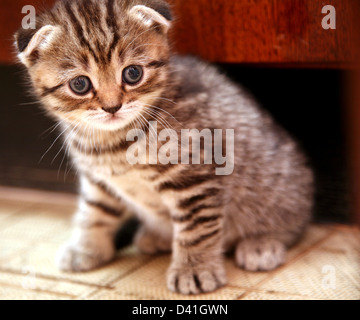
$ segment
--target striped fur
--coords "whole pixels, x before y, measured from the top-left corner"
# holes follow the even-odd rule
[[[28,69],[34,89],[49,114],[61,122],[60,126],[65,146],[80,174],[80,188],[79,209],[75,216],[75,231],[72,239],[61,251],[58,262],[61,269],[71,271],[84,271],[98,267],[110,261],[115,255],[113,240],[114,233],[130,216],[136,214],[143,224],[134,241],[145,253],[173,250],[172,261],[167,277],[169,289],[185,294],[213,291],[227,282],[223,262],[223,252],[234,248],[238,265],[250,270],[266,270],[274,268],[284,261],[285,248],[297,239],[309,221],[312,204],[312,174],[306,165],[306,160],[292,139],[238,86],[232,83],[211,66],[194,58],[176,56],[171,53],[167,32],[172,17],[168,5],[162,0],[62,0],[39,17],[36,32],[20,30],[16,36],[19,57]],[[146,135],[140,138],[148,148],[153,131],[147,122],[156,119],[158,133],[165,128],[172,129],[180,135],[181,129],[235,129],[235,170],[231,176],[215,176],[215,165],[172,165],[130,165],[126,158],[126,153],[131,144],[125,140],[130,128],[144,129]],[[78,96],[70,90],[69,81],[79,76],[87,76],[92,82],[92,88],[86,95]],[[142,80],[134,85],[128,85],[122,78],[122,71],[130,65],[142,66],[144,74]],[[122,107],[114,116],[102,110]],[[181,147],[181,143],[172,141],[173,146]],[[158,142],[157,151],[166,143]]]

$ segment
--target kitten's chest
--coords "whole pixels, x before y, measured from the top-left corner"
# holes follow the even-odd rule
[[[129,170],[129,171],[119,175],[108,175],[101,173],[97,173],[97,178],[104,182],[132,207],[135,211],[141,215],[144,214],[152,213],[157,215],[168,216],[168,208],[164,205],[159,193],[156,189],[153,183],[152,183],[146,178],[147,176],[143,171]]]
[[[126,202],[140,215],[148,215],[149,213],[167,218],[169,215],[167,207],[164,205],[161,197],[152,178],[159,174],[147,165],[132,165],[129,160],[126,152],[115,152],[113,153],[94,155],[86,155],[77,153],[74,160],[80,171],[87,172],[106,185],[118,195],[122,199]],[[140,160],[146,161],[146,154],[145,158]],[[139,153],[143,155],[144,153]]]

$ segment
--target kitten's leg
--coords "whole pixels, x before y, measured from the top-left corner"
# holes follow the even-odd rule
[[[109,194],[104,187],[89,180],[85,177],[81,178],[81,195],[79,201],[79,206],[74,221],[75,227],[71,239],[59,252],[57,258],[57,264],[60,269],[64,271],[73,271],[78,272],[91,270],[105,264],[113,259],[115,255],[115,247],[114,240],[115,234],[121,224],[125,222],[129,216],[126,210],[119,200]]]
[[[257,238],[245,239],[239,242],[236,248],[235,257],[236,262],[238,266],[246,270],[251,271],[267,271],[272,270],[283,264],[285,260],[286,248],[285,244],[281,241],[270,236],[264,236]]]
[[[204,292],[210,292],[226,284],[226,274],[223,261],[223,221],[224,217],[222,212],[223,208],[218,198],[210,197],[204,192],[186,199],[180,200],[180,206],[183,210],[187,202],[188,206],[186,213],[178,208],[172,216],[174,225],[173,253],[171,266],[168,271],[167,280],[168,288],[172,291],[184,294],[198,294]],[[208,194],[213,194],[215,189],[212,189]]]
[[[171,251],[171,238],[162,236],[159,232],[154,231],[144,224],[140,228],[135,237],[134,243],[142,253],[149,254],[165,253]]]

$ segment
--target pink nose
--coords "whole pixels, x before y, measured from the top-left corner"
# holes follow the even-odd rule
[[[114,114],[121,109],[122,105],[119,105],[119,106],[111,108],[101,108],[106,112],[112,114]]]

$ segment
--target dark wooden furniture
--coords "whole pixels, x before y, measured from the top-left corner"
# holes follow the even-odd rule
[[[177,50],[182,53],[193,53],[213,62],[251,63],[307,67],[344,68],[353,67],[355,58],[353,47],[355,42],[356,20],[351,17],[356,13],[357,0],[328,0],[326,4],[335,6],[337,17],[337,30],[323,30],[322,25],[324,1],[318,0],[175,0],[169,0],[175,10],[175,15],[182,23],[175,23],[173,35]],[[0,61],[10,63],[14,60],[11,51],[13,33],[20,27],[23,16],[21,12],[24,5],[33,5],[38,11],[53,4],[55,0],[2,0],[0,6],[1,33],[0,38]]]
[[[322,26],[324,1],[314,0],[243,0],[239,1],[229,0],[197,0],[193,1],[173,0],[176,11],[182,22],[175,29],[175,38],[179,51],[186,53],[193,52],[209,60],[219,62],[275,64],[306,67],[345,68],[351,66],[355,58],[353,49],[355,26],[352,17],[354,13],[356,0],[336,0],[326,1],[326,5],[332,5],[336,8],[337,20],[337,30],[324,30]]]

